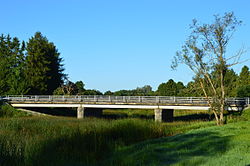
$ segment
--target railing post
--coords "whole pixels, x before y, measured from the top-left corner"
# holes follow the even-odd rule
[[[38,101],[38,96],[35,96],[35,101]]]
[[[50,95],[49,97],[49,101],[52,101],[52,99]]]
[[[126,103],[126,96],[123,96],[123,102]]]
[[[174,103],[176,103],[176,97],[174,95]]]
[[[160,103],[159,96],[156,96],[156,103]]]

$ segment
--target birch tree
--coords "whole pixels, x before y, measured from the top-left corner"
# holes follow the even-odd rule
[[[216,119],[217,125],[224,125],[224,118],[223,114],[226,106],[225,97],[227,95],[225,89],[225,75],[229,68],[236,64],[240,63],[240,59],[241,55],[245,52],[244,48],[239,49],[239,51],[234,55],[229,56],[226,54],[228,45],[236,29],[243,23],[234,16],[234,13],[230,12],[231,13],[226,13],[222,16],[216,15],[214,17],[214,22],[210,24],[200,24],[197,20],[193,20],[192,25],[190,25],[191,33],[184,45],[182,46],[182,50],[177,52],[172,64],[172,68],[174,69],[181,63],[186,65],[193,71],[195,75],[195,79],[198,81],[203,93],[203,95],[206,99]]]

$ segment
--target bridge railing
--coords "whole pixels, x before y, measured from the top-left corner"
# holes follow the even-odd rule
[[[8,100],[14,102],[20,102],[24,101],[29,102],[79,102],[96,102],[103,103],[101,102],[116,103],[120,103],[124,104],[129,103],[140,103],[159,104],[195,104],[208,104],[208,102],[206,98],[202,97],[185,97],[163,96],[117,96],[95,95],[83,95],[85,96],[77,95],[70,95],[72,96],[62,95],[10,95],[8,96],[2,97],[3,99]],[[242,105],[249,104],[249,98],[226,98],[226,103],[231,105],[233,104],[237,105],[238,104]]]

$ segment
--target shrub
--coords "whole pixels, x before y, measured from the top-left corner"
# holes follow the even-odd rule
[[[16,110],[16,109],[11,106],[7,104],[2,103],[4,104],[0,105],[0,117],[16,117],[27,116],[28,114],[24,112]]]

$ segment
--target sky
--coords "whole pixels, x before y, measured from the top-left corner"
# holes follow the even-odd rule
[[[170,68],[172,60],[175,55],[176,51],[180,50],[190,33],[189,25],[192,23],[192,19],[196,19],[203,23],[211,23],[213,20],[213,15],[218,14],[222,15],[226,12],[233,12],[238,19],[243,21],[243,25],[237,29],[227,50],[228,56],[233,55],[240,48],[244,46],[249,51],[241,59],[246,59],[250,57],[250,0],[208,0],[142,0],[0,0],[0,12],[1,18],[0,29],[0,33],[9,34],[13,37],[17,37],[21,40],[28,41],[35,32],[39,31],[55,44],[64,61],[65,72],[71,81],[75,81],[82,80],[85,84],[85,88],[92,89],[97,89],[103,92],[109,90],[114,91],[124,89],[133,89],[147,85],[151,85],[155,91],[159,84],[172,79],[186,83],[192,80],[193,74],[188,68],[182,65],[174,71]],[[233,67],[234,70],[239,73],[244,64],[250,66],[250,61]]]

